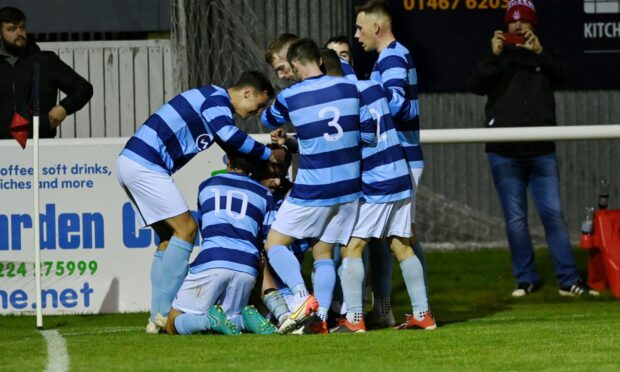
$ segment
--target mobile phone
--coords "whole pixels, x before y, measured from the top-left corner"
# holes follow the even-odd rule
[[[504,32],[503,34],[504,38],[504,44],[513,44],[511,45],[520,44],[525,44],[526,40],[525,39],[521,34],[508,32]]]

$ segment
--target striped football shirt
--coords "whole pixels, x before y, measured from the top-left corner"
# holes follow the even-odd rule
[[[397,201],[410,198],[412,194],[412,186],[409,167],[404,157],[403,151],[389,110],[386,92],[380,83],[368,80],[360,81],[357,84],[364,102],[373,118],[377,123],[377,142],[375,146],[362,146],[362,187],[364,199],[371,203],[384,203]]]
[[[190,271],[194,273],[214,268],[224,268],[256,275],[259,269],[260,257],[259,251],[263,248],[263,243],[275,214],[273,198],[268,189],[247,176],[234,173],[227,173],[211,177],[200,184],[198,198],[198,209],[200,216],[199,226],[201,237],[200,251],[195,260],[190,266]]]
[[[288,199],[291,203],[304,206],[329,206],[353,201],[361,198],[360,162],[361,158],[360,139],[371,143],[375,138],[375,125],[366,108],[361,103],[360,94],[355,84],[345,78],[320,75],[306,79],[280,92],[271,108],[262,113],[262,121],[265,126],[274,129],[289,121],[294,126],[297,134],[300,158],[298,173]]]
[[[265,161],[270,155],[270,149],[257,142],[235,126],[233,118],[234,109],[230,97],[225,89],[212,85],[202,87],[189,90],[179,94],[152,114],[127,143],[121,154],[152,170],[162,173],[172,174],[179,170],[197,154],[208,148],[218,139],[243,153],[252,155]]]
[[[419,119],[419,108],[417,86],[417,75],[413,60],[408,50],[400,43],[394,41],[380,52],[378,59],[373,68],[370,78],[375,81],[380,82],[388,92],[390,110],[407,160],[411,168],[424,168],[423,154],[420,146],[419,133],[420,126]]]

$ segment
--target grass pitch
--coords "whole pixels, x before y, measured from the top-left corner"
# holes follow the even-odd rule
[[[216,335],[176,336],[144,334],[144,328],[147,317],[146,313],[87,316],[49,316],[44,319],[46,329],[56,329],[66,340],[71,370],[185,370],[304,370],[365,371],[386,370],[614,370],[620,370],[620,304],[606,293],[596,299],[566,298],[558,296],[550,257],[547,250],[537,251],[538,270],[545,275],[545,284],[541,291],[520,299],[509,297],[514,285],[510,270],[509,252],[502,250],[484,250],[469,252],[429,252],[427,256],[431,304],[440,328],[434,331],[372,331],[365,334],[345,334],[294,336],[267,336],[245,335],[230,337]],[[44,370],[48,359],[45,340],[35,328],[35,317],[0,317],[0,370]],[[394,299],[396,314],[399,319],[409,308],[405,290],[396,264],[394,279]],[[580,268],[585,267],[586,252],[576,251]]]

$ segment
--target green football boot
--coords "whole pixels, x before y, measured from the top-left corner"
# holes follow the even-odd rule
[[[227,335],[239,335],[240,332],[237,326],[228,320],[222,308],[218,305],[214,305],[208,310],[207,314],[209,319],[210,325],[210,330],[219,333]]]
[[[245,306],[242,311],[242,318],[244,322],[245,327],[253,333],[266,335],[273,334],[277,333],[277,328],[270,322],[261,315],[254,306]]]

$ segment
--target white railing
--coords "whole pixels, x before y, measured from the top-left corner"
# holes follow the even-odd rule
[[[607,139],[615,139],[620,138],[620,125],[586,125],[582,126],[557,126],[535,127],[485,128],[451,129],[426,129],[420,131],[420,142],[430,144],[467,143],[494,142],[546,141],[567,140],[584,140]]]

